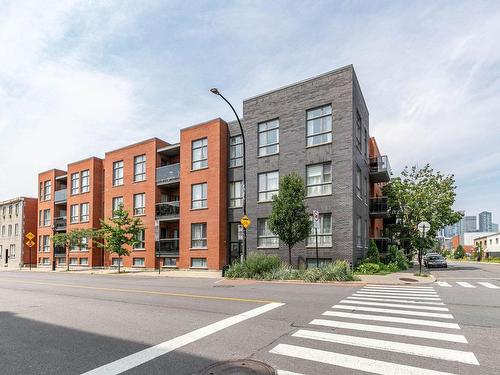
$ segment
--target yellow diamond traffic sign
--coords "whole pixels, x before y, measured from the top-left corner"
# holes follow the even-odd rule
[[[26,245],[31,248],[31,246],[32,248],[35,244],[36,243],[30,240],[26,242]]]
[[[28,232],[25,237],[29,240],[31,241],[34,237],[35,239],[35,235],[31,232]]]
[[[245,229],[246,229],[250,226],[251,222],[250,218],[246,215],[245,215],[241,218],[240,222]]]

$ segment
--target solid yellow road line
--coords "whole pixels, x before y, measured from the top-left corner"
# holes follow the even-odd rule
[[[190,298],[225,301],[259,303],[263,304],[274,303],[278,303],[275,301],[231,297],[227,297],[203,295],[189,294],[185,293],[165,292],[145,290],[131,289],[116,288],[98,287],[81,285],[45,282],[27,281],[7,279],[0,279],[0,280],[10,282],[34,285],[40,285],[62,287],[94,290],[118,292],[145,294],[179,297]]]

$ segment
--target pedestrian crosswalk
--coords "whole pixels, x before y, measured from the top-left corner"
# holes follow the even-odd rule
[[[402,375],[413,374],[436,375],[450,375],[454,373],[475,373],[479,363],[474,353],[468,349],[467,339],[459,333],[461,329],[433,286],[424,287],[386,286],[368,285],[337,302],[305,326],[284,337],[269,350],[269,354],[281,365],[278,375],[297,375],[342,373],[341,368],[368,373]]]
[[[485,287],[491,289],[500,289],[500,286],[489,282],[472,282],[460,281],[452,282],[442,281],[438,281],[435,283],[439,286],[449,288],[455,286],[455,285],[461,287],[465,288],[472,289],[479,287]]]

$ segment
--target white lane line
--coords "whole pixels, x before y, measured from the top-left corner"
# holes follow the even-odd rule
[[[429,310],[436,311],[449,311],[449,309],[445,307],[424,306],[420,305],[410,305],[406,303],[401,304],[389,303],[369,302],[365,301],[347,300],[341,300],[340,303],[349,304],[363,305],[370,306],[374,306],[395,307],[399,307],[407,309]]]
[[[279,375],[304,375],[299,373],[287,371],[283,370],[279,370],[278,368],[277,373]]]
[[[406,375],[452,375],[448,373],[420,368],[388,362],[343,354],[320,350],[285,344],[279,344],[271,350],[270,353],[309,360],[333,365],[377,374]]]
[[[411,344],[399,342],[375,339],[353,336],[306,330],[300,330],[291,335],[297,337],[342,344],[367,348],[394,352],[444,360],[464,363],[468,364],[479,365],[475,355],[471,352],[428,346]]]
[[[418,311],[411,311],[405,310],[391,309],[372,307],[363,306],[341,305],[335,305],[331,307],[333,308],[354,311],[378,312],[385,313],[402,315],[406,315],[426,317],[440,318],[447,319],[453,319],[453,315],[449,314],[438,313]]]
[[[269,303],[267,304],[231,317],[219,321],[185,334],[151,347],[125,357],[87,372],[83,375],[110,375],[122,373],[170,352],[234,325],[267,312],[284,305],[283,303]]]
[[[321,315],[357,319],[364,320],[385,321],[383,322],[399,323],[430,326],[454,329],[460,329],[459,325],[455,323],[452,323],[436,321],[416,319],[379,315],[362,314],[341,312],[333,311],[326,311]]]
[[[433,290],[426,290],[406,289],[405,289],[385,288],[365,287],[361,290],[375,291],[379,291],[398,292],[416,293],[429,294],[435,294],[437,293]]]
[[[400,296],[402,295],[383,294],[379,293],[379,294],[364,292],[358,292],[352,295],[356,296],[375,297],[387,298],[404,299],[411,298],[421,300],[436,301],[440,301],[441,299],[437,297],[423,297],[412,295]]]
[[[478,284],[482,285],[488,288],[495,289],[500,289],[500,287],[496,285],[492,284],[488,282],[478,282]]]
[[[476,287],[467,282],[455,282],[459,285],[465,288],[476,288]]]
[[[435,282],[440,286],[445,287],[451,287],[451,286],[448,282],[440,281]]]
[[[372,290],[362,289],[356,292],[365,293],[377,294],[380,293],[394,295],[398,295],[405,296],[407,295],[412,296],[433,297],[439,297],[438,293],[432,292],[433,293],[425,292],[397,291],[376,290]]]
[[[366,287],[377,287],[382,288],[399,289],[403,288],[406,289],[410,289],[429,290],[434,290],[434,288],[430,286],[422,287],[424,286],[417,286],[411,285],[407,286],[399,285],[387,285],[371,284],[367,284]]]
[[[461,335],[436,332],[432,331],[410,329],[375,325],[344,322],[322,319],[315,319],[308,324],[330,327],[379,333],[412,337],[424,338],[445,341],[461,343],[467,343],[465,336]]]
[[[434,305],[446,305],[442,302],[433,302],[421,301],[401,299],[381,298],[378,297],[374,298],[366,296],[359,296],[353,295],[355,296],[350,296],[346,298],[351,299],[359,300],[372,301],[380,301],[387,302],[408,303],[417,304]]]

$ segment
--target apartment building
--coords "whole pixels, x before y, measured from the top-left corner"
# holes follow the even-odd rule
[[[493,233],[495,234],[485,235],[474,239],[475,249],[481,248],[484,252],[484,258],[496,257],[500,257],[500,233]]]
[[[20,268],[24,266],[32,265],[36,265],[36,248],[31,248],[26,245],[27,240],[24,236],[31,231],[36,237],[37,231],[37,198],[18,197],[16,198],[0,202],[0,266],[5,267]]]
[[[124,267],[175,267],[185,269],[219,269],[240,257],[241,245],[238,241],[238,225],[243,212],[243,145],[239,127],[235,121],[228,123],[219,118],[181,129],[179,142],[171,144],[156,137],[106,153],[103,159],[93,158],[68,165],[68,172],[53,170],[40,174],[40,228],[41,244],[38,261],[42,265],[52,265],[50,240],[44,240],[51,230],[51,216],[58,219],[53,232],[82,227],[97,227],[101,218],[110,218],[121,203],[131,215],[140,218],[145,228],[138,245],[122,261]],[[353,67],[348,66],[243,101],[243,126],[246,140],[247,190],[247,213],[253,221],[247,232],[247,247],[249,251],[259,251],[286,256],[286,249],[268,228],[267,219],[271,211],[271,202],[279,187],[279,178],[293,171],[298,172],[307,183],[307,207],[320,210],[319,250],[321,262],[344,258],[355,265],[365,257],[370,237],[382,241],[384,221],[388,216],[386,198],[382,196],[382,186],[390,179],[390,169],[387,157],[381,154],[375,140],[369,136],[369,115]],[[106,254],[89,243],[88,250],[76,249],[68,256],[72,265],[95,267],[118,266],[118,256]],[[312,236],[297,246],[293,253],[293,264],[304,266],[315,264],[314,240]],[[65,192],[66,200],[51,200],[51,187]],[[63,265],[61,248],[53,253],[58,265]]]

